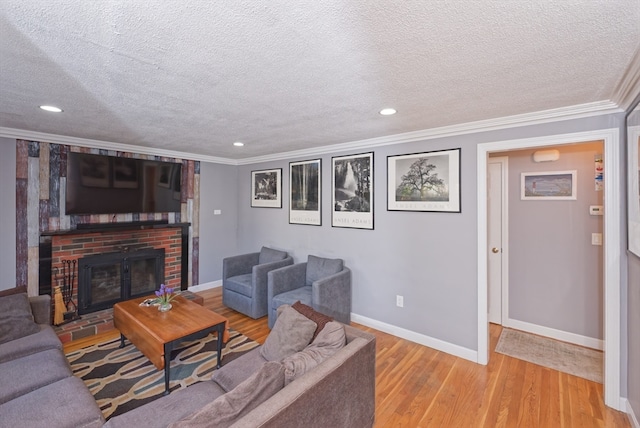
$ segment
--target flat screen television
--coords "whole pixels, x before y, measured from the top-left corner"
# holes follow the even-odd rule
[[[69,152],[67,162],[66,201],[66,214],[102,214],[180,212],[181,174],[181,164],[159,161]]]

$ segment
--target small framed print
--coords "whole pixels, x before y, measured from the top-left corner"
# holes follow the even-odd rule
[[[252,171],[251,176],[251,207],[282,208],[282,168],[266,170]]]
[[[332,227],[367,229],[373,229],[374,189],[373,177],[374,157],[373,152],[361,154],[337,157],[332,157]]]
[[[521,200],[577,200],[577,170],[569,171],[538,172],[528,173],[521,173]]]
[[[460,162],[460,155],[461,149],[454,149],[393,156],[388,156],[388,187],[387,191],[388,199],[388,211],[395,211],[452,212],[461,213]]]
[[[321,159],[296,162],[290,162],[290,185],[289,224],[321,225]]]

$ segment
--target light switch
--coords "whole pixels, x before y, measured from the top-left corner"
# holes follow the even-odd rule
[[[216,210],[218,209],[214,210],[214,215],[221,215],[221,210]]]
[[[602,245],[602,234],[600,233],[592,233],[592,245]]]

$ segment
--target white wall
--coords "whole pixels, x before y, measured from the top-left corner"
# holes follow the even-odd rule
[[[2,202],[0,205],[0,242],[2,242],[0,258],[0,271],[3,275],[0,279],[0,290],[16,287],[16,185],[16,148],[15,139],[0,138],[0,199]]]

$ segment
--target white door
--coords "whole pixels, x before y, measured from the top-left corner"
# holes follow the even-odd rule
[[[503,273],[503,263],[506,263],[505,257],[506,223],[506,176],[508,157],[497,157],[489,158],[487,171],[488,187],[487,196],[488,242],[488,318],[490,323],[502,324],[503,314],[503,293],[503,281],[507,281]]]

